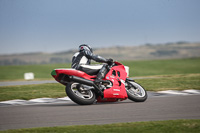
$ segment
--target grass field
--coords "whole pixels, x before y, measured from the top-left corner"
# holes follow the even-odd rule
[[[64,97],[66,96],[65,90],[65,86],[58,84],[54,83],[56,84],[45,84],[31,85],[11,86],[0,87],[0,101],[10,100],[17,99],[29,100],[30,99],[45,97],[53,98]],[[138,79],[135,81],[139,83],[148,91],[152,91],[171,90],[179,90],[192,89],[196,89],[200,90],[200,74],[186,74],[182,75],[176,75],[162,76],[158,76],[152,79]]]
[[[200,120],[171,120],[167,121],[157,121],[143,122],[123,123],[112,124],[102,125],[91,125],[73,126],[53,127],[35,128],[27,129],[23,129],[11,130],[3,131],[1,132],[10,133],[25,133],[23,132],[30,133],[42,133],[46,132],[57,133],[147,133],[145,132],[152,133],[199,133],[200,131]]]
[[[174,75],[158,76],[153,77],[155,78],[149,79],[136,79],[135,81],[144,86],[147,91],[155,91],[172,90],[180,90],[193,89],[200,90],[200,74],[182,74],[178,75]]]
[[[27,100],[32,99],[45,97],[52,98],[65,97],[66,95],[65,91],[65,87],[63,85],[54,83],[55,84],[46,84],[30,85],[12,86],[10,86],[0,87],[0,101],[12,100],[16,99],[20,99]]]
[[[137,61],[123,61],[122,63],[130,67],[130,77],[137,76],[141,76],[160,75],[179,74],[183,74],[200,73],[200,58],[196,58],[192,59],[185,59],[165,60],[157,60]],[[50,74],[53,69],[58,68],[70,68],[70,64],[50,64],[46,65],[34,65],[14,66],[0,66],[0,71],[1,69],[0,76],[0,81],[13,80],[23,80],[24,73],[29,72],[33,72],[35,75],[36,80],[52,79],[51,75]]]
[[[124,65],[126,65],[130,67],[130,77],[138,76],[142,76],[159,75],[164,75],[181,74],[185,74],[200,73],[200,58],[196,58],[192,59],[179,59],[161,60],[156,60],[138,61],[123,61]]]
[[[138,79],[135,81],[139,83],[148,91],[174,90],[196,89],[200,89],[200,57],[195,59],[188,59],[166,60],[142,61],[125,61],[124,64],[130,66],[130,77],[134,75],[139,76],[152,76],[155,78],[149,79]],[[45,97],[57,98],[66,96],[65,91],[65,87],[60,84],[41,84],[37,85],[33,85],[11,86],[0,87],[0,101],[10,100],[17,99],[22,99],[26,100],[31,99]],[[1,75],[3,75],[6,77],[0,76],[2,80],[21,80],[20,75],[23,75],[23,72],[28,72],[32,70],[40,80],[45,79],[52,79],[50,75],[51,69],[61,67],[61,68],[65,66],[64,64],[44,65],[22,66],[1,66],[2,70]],[[69,63],[66,67],[70,67]],[[12,73],[16,74],[15,77]]]
[[[50,75],[52,70],[56,68],[70,68],[70,64],[50,64],[46,65],[27,65],[11,66],[0,66],[0,71],[1,69],[0,76],[0,81],[20,80],[24,80],[24,73],[31,72],[33,72],[36,80],[39,80],[52,79],[51,75]]]

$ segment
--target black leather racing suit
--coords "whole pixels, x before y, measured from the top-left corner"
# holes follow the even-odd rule
[[[85,49],[79,52],[75,53],[72,59],[72,63],[71,67],[75,69],[79,69],[80,65],[90,65],[92,59],[93,60],[97,62],[106,63],[108,60],[100,56],[94,54],[90,51],[86,49]]]
[[[101,80],[101,79],[105,77],[105,76],[108,71],[107,64],[101,65],[90,65],[92,59],[93,60],[97,62],[103,63],[107,63],[108,61],[108,59],[106,59],[100,56],[94,54],[89,50],[85,49],[83,50],[78,52],[74,54],[73,58],[72,59],[72,63],[71,67],[78,70],[83,71],[90,75],[97,75],[97,77],[95,81],[97,82]]]

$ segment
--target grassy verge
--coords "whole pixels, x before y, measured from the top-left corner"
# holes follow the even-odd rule
[[[171,133],[196,133],[200,132],[200,120],[170,120],[168,121],[157,121],[143,122],[123,123],[114,124],[100,125],[93,125],[77,126],[73,126],[55,127],[35,128],[30,129],[26,129],[8,130],[3,132],[8,133],[18,133],[27,132],[31,133],[35,132],[40,133],[46,132],[63,133],[81,133],[79,132],[88,133],[123,133],[121,132],[130,133],[147,133],[145,132],[152,133],[168,132]]]
[[[65,86],[61,85],[62,84],[58,84],[54,83],[56,84],[46,84],[30,85],[12,86],[10,86],[0,87],[0,101],[10,100],[17,99],[29,100],[30,99],[46,97],[53,98],[62,97],[66,96],[65,90]]]
[[[155,78],[149,79],[136,79],[135,81],[141,84],[146,90],[150,91],[154,91],[171,90],[180,90],[193,89],[200,90],[200,74],[182,74],[180,75],[173,75],[157,76],[153,77]]]
[[[65,91],[65,86],[56,83],[54,84],[46,84],[32,85],[12,86],[0,87],[0,101],[10,100],[15,99],[22,99],[26,100],[31,99],[44,97],[48,97],[53,98],[62,97],[66,96]],[[148,91],[152,91],[171,90],[179,90],[192,89],[196,89],[200,90],[200,74],[185,74],[183,75],[171,75],[159,76],[155,76],[155,78],[151,79],[138,79],[135,81],[139,83]]]
[[[123,64],[129,66],[130,68],[130,77],[138,76],[142,76],[159,75],[165,75],[182,74],[187,74],[196,73],[200,73],[200,58],[195,58],[193,59],[178,59],[160,60],[155,60],[137,61],[123,61]]]
[[[69,68],[71,67],[70,64],[48,64],[44,65],[29,65],[13,66],[0,66],[0,71],[1,69],[0,75],[0,79],[1,81],[14,80],[24,80],[24,73],[31,72],[33,72],[36,80],[41,80],[50,79],[54,79],[51,76],[51,71],[56,68]]]
[[[200,73],[200,68],[199,70],[200,62],[200,58],[196,58],[192,59],[185,59],[157,60],[137,61],[123,61],[122,63],[130,67],[130,77],[137,76],[161,75],[178,74],[179,74]],[[0,76],[0,81],[11,80],[23,80],[23,77],[24,73],[29,72],[33,72],[35,75],[36,80],[51,79],[53,79],[50,74],[53,69],[58,68],[70,68],[70,64],[49,64],[47,65],[33,65],[13,66],[0,66],[0,71],[1,69]]]

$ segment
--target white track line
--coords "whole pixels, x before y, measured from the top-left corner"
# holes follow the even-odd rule
[[[183,90],[185,91],[181,91],[184,92],[194,94],[199,94],[200,92],[200,90]]]
[[[65,103],[66,101],[70,101],[72,100],[67,97],[62,97],[64,98],[40,98],[28,100],[22,100],[16,99],[18,100],[12,100],[0,102],[0,106],[3,105],[30,105],[42,103]]]
[[[159,91],[156,93],[160,93],[164,94],[162,93],[167,94],[180,95],[189,95],[186,93],[184,93],[180,91],[168,90],[166,91]]]
[[[180,95],[187,95],[196,94],[200,94],[200,90],[188,90],[180,91],[172,90],[169,90],[165,91],[158,91],[157,93],[167,94]]]
[[[62,98],[40,98],[28,100],[21,100],[19,99],[6,101],[0,102],[0,106],[9,105],[31,105],[36,104],[51,103],[64,103],[68,101],[70,101],[72,100],[68,97],[64,97]],[[172,90],[168,90],[166,91],[159,91],[154,93],[157,94],[172,95],[200,95],[200,90],[190,90],[178,91]]]

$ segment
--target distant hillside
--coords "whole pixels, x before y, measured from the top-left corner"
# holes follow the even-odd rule
[[[159,44],[155,45],[151,44],[148,44],[140,46],[124,46],[116,47],[104,48],[94,49],[94,53],[102,56],[106,58],[112,58],[115,60],[136,60],[161,59],[182,58],[187,58],[200,57],[200,43],[192,43],[178,42],[180,43],[175,43]],[[72,50],[68,51],[55,53],[32,53],[26,54],[4,55],[0,55],[0,65],[13,65],[34,64],[40,64],[61,63],[70,63],[73,55],[76,51],[77,50]]]

